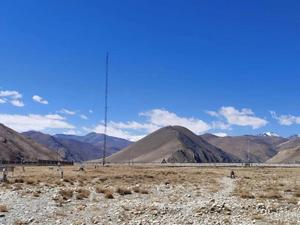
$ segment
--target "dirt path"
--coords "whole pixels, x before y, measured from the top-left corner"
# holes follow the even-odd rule
[[[215,193],[214,197],[215,199],[219,199],[223,201],[226,200],[231,200],[232,194],[234,191],[236,185],[235,180],[228,177],[224,177],[220,179],[221,186],[220,190],[216,193]]]

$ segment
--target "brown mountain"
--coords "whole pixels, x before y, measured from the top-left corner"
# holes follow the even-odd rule
[[[47,148],[39,144],[32,140],[30,140],[13,130],[7,127],[0,123],[0,160],[19,161],[23,159],[27,161],[34,160],[57,160],[57,155],[53,152]]]
[[[295,148],[300,147],[300,137],[296,137],[298,138],[292,138],[286,141],[287,142],[280,143],[280,144],[276,146],[276,148],[278,152],[284,150],[291,149]]]
[[[249,150],[249,162],[255,162],[259,163],[261,162],[265,162],[277,154],[277,150],[276,146],[282,143],[287,141],[287,139],[281,137],[273,136],[254,136],[250,135],[231,137],[230,136],[226,137],[218,137],[211,134],[205,134],[201,136],[201,137],[211,144],[221,149],[226,152],[236,156],[237,157],[246,162],[248,161],[248,148]]]
[[[282,150],[279,152],[273,157],[266,162],[269,163],[300,163],[300,146],[297,146],[299,147],[288,149]]]
[[[56,152],[59,151],[59,153],[65,160],[78,162],[99,159],[102,155],[104,135],[95,133],[91,133],[84,136],[80,136],[59,134],[53,136],[48,134],[43,133],[34,131],[23,132],[22,134],[27,137]],[[119,138],[107,136],[107,148],[106,155],[110,155],[118,151],[123,148],[127,147],[132,142]]]
[[[224,152],[220,149],[210,144],[203,139],[184,127],[176,126],[171,126],[160,129],[137,142],[107,158],[107,162],[120,163],[128,162],[151,163],[155,162],[159,163],[165,160],[171,163],[207,163],[230,162],[239,162],[240,160],[236,157],[230,154]]]
[[[292,138],[285,142],[278,145],[276,148],[278,152],[276,155],[267,161],[269,163],[296,163],[300,162],[300,138],[298,137],[296,138]]]

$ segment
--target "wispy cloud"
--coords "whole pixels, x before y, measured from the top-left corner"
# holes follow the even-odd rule
[[[49,104],[49,102],[43,98],[37,95],[35,95],[31,98],[36,102],[41,104],[45,104],[45,105]]]
[[[0,122],[11,128],[20,132],[22,132],[30,130],[43,131],[49,129],[73,129],[76,127],[71,124],[67,122],[65,118],[59,115],[55,114],[42,115],[36,114],[23,115],[11,114],[0,114]]]
[[[88,117],[86,115],[82,114],[81,113],[80,118],[84,120],[88,120]]]
[[[163,127],[172,125],[176,125],[183,126],[189,129],[198,134],[206,132],[211,128],[210,125],[203,121],[202,120],[190,117],[182,117],[172,112],[162,109],[155,109],[141,113],[138,115],[146,120],[143,123],[135,121],[121,122],[116,122],[112,121],[108,123],[108,135],[119,137],[134,141],[138,140],[150,133],[155,131]],[[92,131],[99,133],[103,133],[104,129],[103,122],[93,128],[85,128],[85,130]]]
[[[274,111],[270,111],[271,114],[273,118],[277,120],[280,125],[289,126],[295,124],[300,124],[300,116],[295,116],[290,114],[286,115],[276,115],[278,114]]]
[[[2,104],[6,103],[10,103],[15,106],[18,107],[24,107],[25,104],[24,103],[22,100],[23,96],[18,91],[6,90],[4,91],[0,91],[0,103]]]
[[[249,126],[253,128],[251,129],[257,129],[267,125],[268,121],[262,118],[257,117],[251,109],[245,108],[239,110],[231,106],[224,107],[224,106],[218,111],[207,111],[208,114],[212,116],[217,117],[220,119],[225,119],[226,123],[229,125],[228,128],[233,125],[240,126]],[[226,124],[223,124],[224,129],[226,126]]]
[[[219,132],[217,133],[213,133],[213,135],[220,137],[224,137],[228,136],[228,134],[223,132]]]
[[[74,111],[63,108],[63,109],[60,110],[59,113],[69,115],[76,115],[76,112]]]

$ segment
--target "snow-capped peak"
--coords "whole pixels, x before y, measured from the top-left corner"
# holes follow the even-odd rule
[[[279,135],[273,132],[265,132],[259,135],[260,136],[273,137],[279,137]]]

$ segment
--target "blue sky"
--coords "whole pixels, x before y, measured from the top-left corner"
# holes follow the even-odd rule
[[[41,1],[33,0],[29,1],[13,0],[0,3],[0,122],[20,131],[35,129],[49,133],[69,133],[84,134],[91,131],[102,132],[104,95],[105,51],[110,51],[109,134],[135,140],[165,125],[183,125],[200,134],[206,132],[231,135],[254,134],[270,131],[286,136],[299,133],[300,123],[299,101],[300,91],[300,5],[299,1],[170,1],[140,1],[136,0],[90,1]]]

